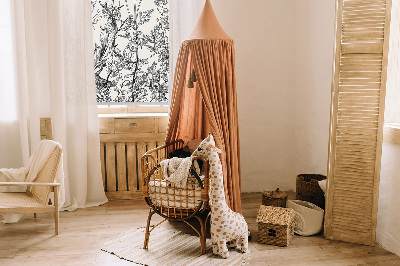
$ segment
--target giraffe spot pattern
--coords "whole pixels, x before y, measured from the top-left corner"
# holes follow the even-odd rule
[[[226,243],[230,241],[236,241],[238,247],[242,252],[246,252],[248,249],[248,226],[242,215],[234,212],[228,207],[225,201],[225,195],[223,181],[223,176],[222,167],[217,150],[215,146],[215,142],[211,134],[199,145],[200,151],[197,148],[193,155],[196,156],[201,156],[208,158],[210,167],[210,190],[212,211],[211,228],[212,248],[214,255],[219,255],[224,258],[228,258],[229,254]]]

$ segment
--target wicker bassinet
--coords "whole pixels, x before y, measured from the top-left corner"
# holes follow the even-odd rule
[[[160,165],[161,160],[168,159],[169,154],[183,147],[183,141],[179,140],[174,142],[149,151],[144,154],[141,161],[142,177],[142,189],[145,202],[150,206],[150,210],[147,223],[144,248],[148,249],[148,244],[150,233],[158,224],[150,229],[150,223],[152,215],[156,213],[165,218],[163,222],[167,220],[176,221],[183,221],[196,231],[200,237],[202,255],[205,254],[206,228],[207,219],[210,217],[209,206],[209,197],[208,193],[209,183],[208,163],[203,157],[197,156],[192,158],[192,160],[202,160],[202,170],[203,176],[197,175],[193,168],[193,163],[187,182],[186,187],[175,187],[174,183],[164,180]],[[200,222],[201,230],[200,232],[192,225],[187,221],[191,218],[195,218]]]

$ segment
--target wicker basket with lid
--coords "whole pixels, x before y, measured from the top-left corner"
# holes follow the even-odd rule
[[[279,190],[279,188],[275,189],[277,190],[271,191],[264,191],[262,195],[262,205],[280,207],[285,208],[286,206],[287,196],[288,198],[287,193],[284,192]]]
[[[326,179],[326,176],[318,174],[299,174],[296,178],[296,199],[299,200],[310,202],[314,204],[323,209],[325,209],[325,196],[323,191],[317,182]]]

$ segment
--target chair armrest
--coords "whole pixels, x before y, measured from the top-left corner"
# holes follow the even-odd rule
[[[59,183],[46,183],[28,182],[0,182],[0,186],[61,186],[61,184]]]
[[[181,139],[177,140],[168,144],[166,144],[148,151],[142,156],[142,159],[147,158],[151,158],[156,164],[156,162],[158,163],[160,162],[155,159],[156,156],[152,155],[158,153],[156,152],[167,148],[171,146],[173,146],[180,143],[181,145],[183,144],[183,140],[179,140]]]
[[[159,150],[165,149],[165,148],[173,145],[177,143],[182,143],[183,145],[183,140],[179,139],[177,140],[172,142],[168,144],[165,144],[159,147],[157,147],[151,150],[147,151],[144,155],[150,155],[150,154]]]

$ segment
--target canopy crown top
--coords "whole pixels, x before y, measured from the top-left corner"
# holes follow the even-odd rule
[[[202,11],[194,29],[187,40],[196,39],[231,39],[225,32],[222,28],[218,21],[211,5],[210,0],[206,0],[204,7]]]

